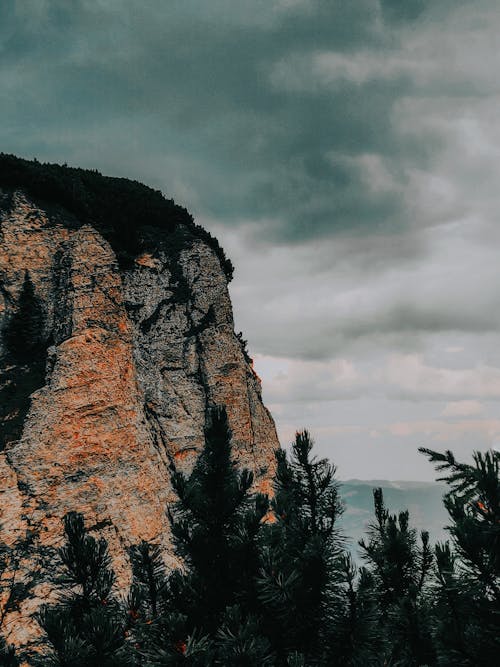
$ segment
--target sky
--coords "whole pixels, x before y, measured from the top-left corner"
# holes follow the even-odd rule
[[[97,169],[106,174],[133,178],[159,189],[189,209],[197,220],[216,235],[237,268],[230,287],[237,331],[243,330],[283,445],[290,443],[296,429],[308,428],[316,442],[316,453],[335,461],[341,478],[431,480],[435,472],[416,448],[452,449],[460,458],[500,442],[500,228],[497,221],[500,210],[500,9],[494,0],[118,0],[8,0],[0,3],[0,150],[26,157]]]

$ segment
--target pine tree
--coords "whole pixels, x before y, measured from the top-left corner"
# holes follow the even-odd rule
[[[16,310],[8,322],[4,334],[7,348],[16,360],[22,363],[27,363],[32,360],[36,360],[43,350],[44,346],[44,313],[40,301],[35,292],[34,286],[28,272],[26,271]]]
[[[129,606],[132,618],[136,619],[141,618],[149,623],[155,621],[165,611],[164,598],[167,582],[167,574],[165,565],[159,546],[143,541],[137,546],[132,547],[129,551],[133,577],[133,584],[129,600]]]
[[[430,608],[426,592],[426,586],[430,580],[432,561],[428,532],[423,531],[420,536],[420,547],[417,543],[416,531],[409,526],[409,514],[407,510],[392,516],[385,506],[381,488],[374,489],[375,521],[369,528],[367,541],[361,539],[360,544],[363,557],[373,578],[373,591],[376,597],[379,609],[379,629],[385,641],[385,658],[389,664],[405,665],[409,667],[435,664],[435,657],[431,634]]]
[[[262,635],[260,620],[257,616],[243,614],[240,606],[236,605],[227,609],[220,628],[217,634],[215,643],[217,651],[217,664],[222,665],[244,667],[271,667],[275,664],[271,649],[270,642]]]
[[[462,667],[484,667],[496,664],[500,651],[500,454],[492,450],[485,453],[474,452],[472,465],[458,462],[450,450],[442,454],[422,447],[422,451],[436,466],[437,470],[446,472],[439,480],[445,480],[450,487],[444,498],[444,503],[451,520],[448,530],[451,537],[452,546],[448,543],[436,546],[437,571],[436,632],[440,665]]]
[[[107,545],[104,539],[97,540],[87,533],[82,515],[71,512],[64,517],[66,544],[57,551],[65,571],[58,580],[64,588],[59,604],[43,607],[38,615],[39,622],[46,635],[49,648],[40,656],[33,656],[33,664],[46,667],[52,665],[59,667],[122,667],[131,664],[131,652],[126,644],[126,625],[124,611],[112,591],[115,580]]]
[[[192,632],[188,626],[186,616],[171,609],[169,602],[169,579],[159,546],[144,541],[139,545],[131,548],[129,552],[132,566],[133,582],[128,600],[128,620],[126,633],[130,637],[136,664],[154,666],[194,665],[211,664],[213,648],[207,638],[199,635],[196,631]],[[175,573],[171,578],[177,578]]]
[[[464,574],[457,569],[456,555],[450,546],[449,541],[435,546],[436,566],[436,594],[434,608],[434,633],[438,657],[438,664],[442,667],[471,667],[476,664],[475,660],[476,648],[476,637],[469,630],[475,626],[471,622],[472,600],[469,594],[470,590]]]
[[[342,510],[335,478],[335,468],[327,460],[310,457],[313,444],[307,430],[296,434],[290,461],[283,450],[277,450],[276,494],[272,502],[275,521],[266,526],[259,586],[264,626],[277,656],[277,665],[299,664],[302,659],[309,665],[320,656],[329,616],[328,610],[335,571],[335,560],[340,555],[341,545],[336,525]]]
[[[144,635],[145,643],[134,645],[133,654],[135,660],[134,664],[146,667],[213,667],[221,663],[215,663],[215,651],[214,642],[209,638],[195,631],[189,632],[185,618],[178,614],[172,613],[162,618],[162,622],[148,636]]]
[[[252,608],[252,600],[255,596],[253,580],[258,568],[257,536],[261,526],[261,521],[268,509],[268,501],[264,496],[250,494],[254,476],[247,470],[238,471],[231,457],[231,437],[225,409],[215,409],[211,413],[205,435],[205,446],[189,478],[174,469],[171,479],[179,501],[170,513],[173,538],[176,551],[186,565],[188,573],[180,584],[180,591],[175,594],[179,610],[184,611],[195,627],[204,632],[213,633],[219,627],[221,616],[227,607],[242,602],[248,608]]]
[[[327,644],[327,659],[326,664],[332,667],[360,667],[382,665],[380,658],[383,653],[383,643],[380,633],[378,609],[376,597],[374,593],[374,583],[372,574],[365,568],[358,569],[354,563],[350,554],[346,554],[338,560],[338,584],[330,606],[330,632]]]
[[[174,572],[165,579],[158,561],[149,554],[145,559],[146,547],[134,557],[136,582],[142,590],[142,605],[147,607],[147,618],[142,643],[148,646],[144,665],[172,665],[182,658],[184,666],[186,659],[208,666],[217,659],[221,665],[228,657],[237,655],[239,661],[230,664],[253,665],[264,659],[267,643],[258,635],[257,626],[252,614],[258,604],[255,581],[259,566],[257,538],[262,526],[262,520],[268,510],[268,501],[265,496],[252,494],[253,475],[247,470],[238,470],[231,456],[231,436],[225,410],[220,408],[210,411],[205,434],[205,445],[189,477],[172,467],[172,483],[179,500],[169,511],[175,553],[183,560],[183,568]],[[140,607],[135,613],[142,614]]]

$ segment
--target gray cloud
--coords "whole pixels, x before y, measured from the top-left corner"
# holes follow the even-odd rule
[[[131,164],[127,173],[160,185],[173,195],[195,192],[194,211],[232,223],[243,218],[266,220],[265,234],[270,241],[296,242],[349,230],[405,230],[404,190],[408,165],[425,167],[428,149],[421,135],[417,141],[398,132],[391,121],[395,102],[412,91],[412,79],[401,72],[389,78],[375,75],[360,83],[346,78],[318,84],[314,90],[292,90],[285,80],[278,84],[272,74],[281,62],[307,68],[309,58],[319,52],[340,53],[350,59],[359,49],[380,60],[399,47],[390,21],[415,20],[425,8],[423,2],[405,2],[405,12],[396,11],[397,3],[366,0],[350,3],[321,0],[295,3],[257,2],[249,12],[247,2],[220,2],[144,3],[140,9],[133,2],[36,2],[24,0],[3,8],[0,77],[3,82],[4,148],[45,159],[73,160],[108,169],[120,164],[127,152],[135,156],[137,144],[148,157],[144,165]],[[393,182],[386,190],[374,191],[358,157],[373,153],[392,170]],[[85,143],[93,146],[92,156],[86,156]],[[313,84],[316,73],[304,71]],[[83,144],[75,149],[75,137]]]
[[[406,0],[403,2],[396,0],[382,0],[381,5],[384,18],[389,21],[401,21],[418,19],[429,5],[429,0]]]
[[[222,242],[237,266],[231,287],[237,323],[250,341],[250,351],[266,356],[260,365],[282,436],[287,440],[297,426],[308,425],[316,434],[320,452],[337,458],[345,475],[408,477],[433,474],[413,451],[421,443],[457,447],[461,453],[500,437],[494,402],[500,394],[498,226],[500,168],[498,10],[495,0],[253,0],[177,0],[139,3],[125,0],[18,0],[0,3],[0,149],[25,156],[68,163],[142,180],[184,203]],[[291,370],[280,376],[285,361]]]

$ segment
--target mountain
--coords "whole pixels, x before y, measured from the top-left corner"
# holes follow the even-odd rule
[[[389,511],[393,514],[408,509],[410,516],[410,525],[420,531],[425,529],[429,532],[431,542],[446,540],[448,536],[444,528],[449,522],[448,516],[441,500],[446,490],[446,485],[434,482],[393,481],[381,480],[358,480],[354,479],[341,482],[341,495],[345,505],[345,511],[341,521],[342,530],[350,538],[349,547],[358,561],[360,560],[358,541],[365,536],[367,527],[374,520],[373,497],[373,489],[380,486],[383,490],[385,503]]]
[[[166,561],[172,563],[165,506],[174,499],[170,483],[170,464],[189,470],[202,446],[207,409],[218,404],[226,406],[237,462],[255,472],[256,487],[267,492],[274,463],[273,451],[278,445],[274,421],[261,401],[261,387],[241,338],[235,334],[232,309],[227,287],[233,269],[216,240],[194,222],[188,212],[152,189],[130,180],[104,177],[97,172],[26,161],[7,155],[0,155],[0,540],[10,545],[27,532],[29,536],[26,567],[37,559],[42,562],[42,577],[34,595],[11,616],[9,641],[27,642],[36,630],[28,618],[51,590],[49,577],[51,548],[61,543],[63,515],[70,510],[81,512],[94,533],[107,539],[121,584],[129,582],[127,547],[144,539],[161,544]]]

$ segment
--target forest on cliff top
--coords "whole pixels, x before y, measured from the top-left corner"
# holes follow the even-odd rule
[[[90,223],[107,239],[115,250],[119,261],[126,266],[134,256],[149,248],[147,230],[154,227],[156,234],[156,243],[160,232],[175,253],[197,238],[203,240],[216,254],[228,280],[232,278],[233,266],[215,237],[202,227],[195,223],[191,214],[172,200],[164,197],[162,193],[134,180],[104,176],[98,171],[27,160],[5,153],[0,153],[0,188],[24,190],[34,197],[46,202],[58,205],[74,216],[76,224]]]

